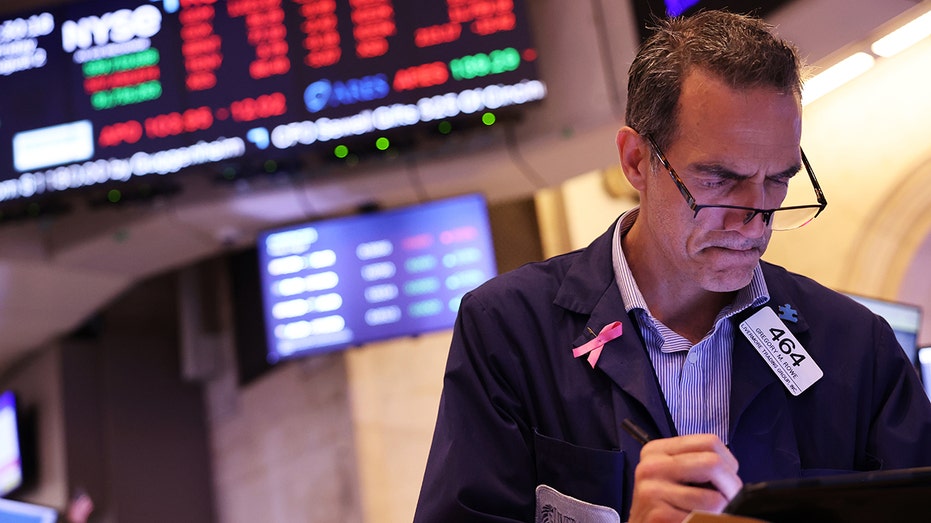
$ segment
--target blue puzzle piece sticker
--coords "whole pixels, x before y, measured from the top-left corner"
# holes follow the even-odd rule
[[[779,316],[782,320],[786,321],[790,321],[794,323],[798,323],[798,312],[789,304],[788,304],[778,306]]]

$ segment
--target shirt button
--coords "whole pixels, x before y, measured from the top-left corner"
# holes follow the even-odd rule
[[[687,358],[689,362],[694,364],[698,361],[699,357],[698,353],[693,351],[690,351]]]

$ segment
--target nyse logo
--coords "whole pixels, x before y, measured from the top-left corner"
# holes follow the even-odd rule
[[[81,18],[77,21],[67,20],[62,25],[62,45],[65,52],[72,52],[78,49],[86,49],[92,46],[100,46],[112,43],[124,43],[136,38],[148,38],[160,32],[162,19],[161,11],[155,6],[148,4],[143,4],[133,10],[125,9],[105,13],[100,16],[90,16]]]

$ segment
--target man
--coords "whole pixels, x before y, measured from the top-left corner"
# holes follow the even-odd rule
[[[745,482],[833,473],[931,465],[931,407],[888,324],[852,301],[807,279],[760,260],[774,230],[797,228],[815,217],[827,204],[801,150],[800,64],[794,49],[778,39],[757,19],[711,11],[667,22],[642,46],[629,71],[627,123],[616,135],[620,164],[642,201],[586,249],[529,265],[494,279],[463,299],[450,351],[437,424],[415,522],[533,521],[541,510],[614,510],[622,521],[680,521],[693,510],[720,511]],[[780,208],[790,183],[809,186],[811,204]],[[644,432],[639,441],[621,428],[629,420]],[[541,520],[560,520],[545,513]]]

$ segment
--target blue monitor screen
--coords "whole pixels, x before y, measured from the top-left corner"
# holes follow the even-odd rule
[[[269,361],[273,363],[284,358],[323,352],[373,341],[428,332],[453,327],[462,295],[497,274],[485,199],[478,195],[468,195],[404,208],[302,224],[265,232],[257,238]]]
[[[926,394],[931,398],[931,346],[919,348],[918,353],[920,372]]]
[[[57,520],[57,511],[51,508],[37,505],[4,499],[0,499],[0,522],[5,523],[55,523]]]
[[[18,420],[15,396],[12,391],[6,391],[0,397],[0,496],[6,495],[23,485],[23,466],[18,427]],[[0,522],[7,521],[0,517]]]
[[[884,318],[892,327],[899,344],[906,353],[913,364],[918,365],[918,335],[921,324],[921,308],[915,305],[849,294],[851,298],[865,306],[878,315]]]

